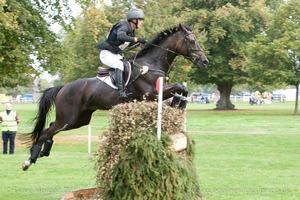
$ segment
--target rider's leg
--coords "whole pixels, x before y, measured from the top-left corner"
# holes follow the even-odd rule
[[[102,50],[100,53],[100,59],[102,63],[112,68],[115,68],[116,70],[116,85],[118,89],[119,93],[119,97],[120,99],[124,98],[128,98],[128,94],[129,95],[125,89],[124,90],[123,81],[123,76],[124,66],[122,61],[120,60],[124,58],[122,56],[118,54],[114,54],[111,52],[107,50]]]
[[[121,99],[128,98],[128,94],[126,90],[125,88],[124,90],[123,81],[123,71],[119,70],[121,69],[116,68],[116,85],[118,89],[119,93],[119,98]]]

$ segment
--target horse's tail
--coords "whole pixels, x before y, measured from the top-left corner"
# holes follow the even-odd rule
[[[44,90],[42,95],[39,101],[38,113],[37,114],[32,120],[31,118],[31,122],[35,122],[35,125],[33,131],[30,133],[28,133],[28,137],[29,142],[33,142],[32,143],[31,147],[37,143],[41,134],[45,127],[47,117],[49,113],[53,107],[55,102],[56,96],[63,86],[59,86],[50,88]]]

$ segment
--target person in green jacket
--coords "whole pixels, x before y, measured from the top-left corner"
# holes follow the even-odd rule
[[[17,131],[17,125],[19,124],[20,120],[20,119],[16,111],[11,110],[12,108],[12,104],[10,103],[6,103],[5,105],[6,109],[5,111],[0,113],[0,119],[2,135],[3,145],[3,154],[7,154],[8,144],[9,141],[9,154],[14,154],[15,144],[15,138]]]

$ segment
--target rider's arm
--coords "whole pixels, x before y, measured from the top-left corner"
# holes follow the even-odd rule
[[[117,33],[117,39],[122,42],[127,42],[134,43],[138,42],[137,38],[130,36],[127,35],[128,29],[126,26],[122,26],[118,28]]]

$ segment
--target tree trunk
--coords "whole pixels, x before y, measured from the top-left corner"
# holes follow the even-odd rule
[[[231,103],[230,98],[230,94],[233,86],[230,84],[218,84],[217,87],[220,93],[220,98],[218,102],[217,101],[216,109],[219,110],[234,110],[235,108],[235,106]]]
[[[295,102],[294,115],[298,115],[298,102],[299,88],[299,82],[297,82],[296,87],[296,97]]]

